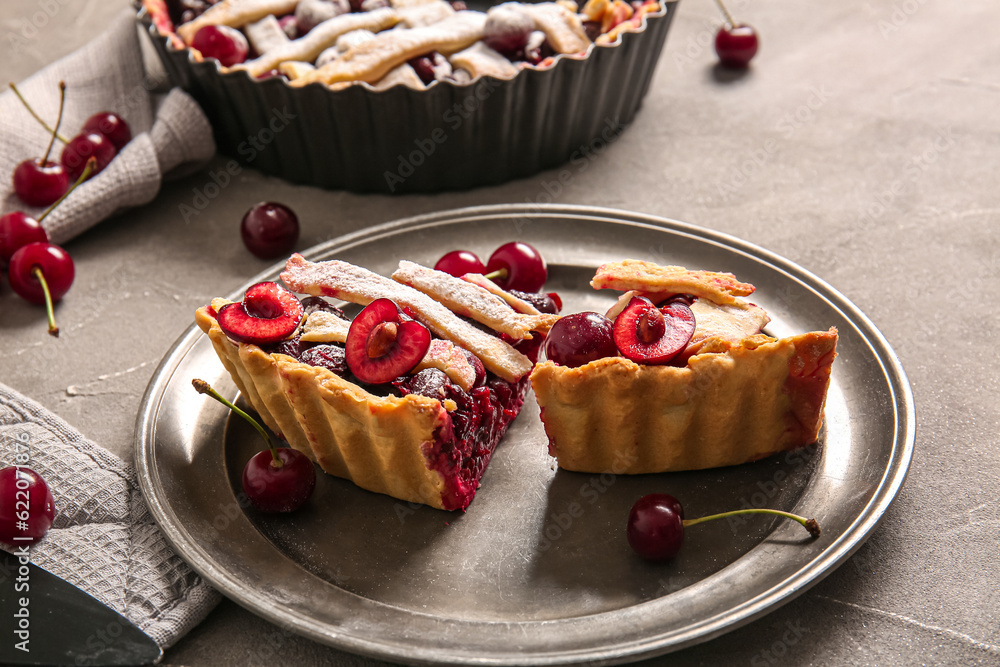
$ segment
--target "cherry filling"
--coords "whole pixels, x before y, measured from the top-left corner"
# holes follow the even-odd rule
[[[302,341],[298,335],[289,339],[260,346],[265,352],[284,354],[306,364],[326,368],[338,376],[361,386],[371,394],[383,396],[416,394],[454,403],[455,409],[449,411],[446,422],[423,448],[429,469],[440,473],[446,483],[441,502],[446,509],[465,509],[474,496],[482,476],[498,443],[515,417],[519,414],[529,385],[527,376],[513,384],[485,370],[477,357],[474,361],[479,377],[473,388],[467,392],[452,382],[444,372],[432,367],[411,375],[402,374],[386,383],[371,384],[356,376],[349,367],[345,345],[337,343],[319,343]],[[536,332],[531,339],[509,342],[534,362],[544,338]],[[342,312],[322,299],[314,297],[302,300],[306,313],[322,310],[343,316]]]

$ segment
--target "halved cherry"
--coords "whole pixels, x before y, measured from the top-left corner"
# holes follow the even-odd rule
[[[260,344],[274,343],[283,340],[293,333],[302,318],[304,310],[301,303],[295,295],[274,282],[263,282],[252,286],[245,294],[243,301],[226,305],[219,310],[217,319],[221,328],[229,338],[237,342]]]
[[[613,332],[615,343],[622,354],[631,360],[643,364],[654,365],[667,363],[683,350],[689,342],[695,329],[695,318],[688,305],[681,300],[672,300],[659,309],[648,298],[635,296],[615,320]]]
[[[431,342],[431,334],[424,325],[414,320],[404,320],[397,305],[391,300],[383,298],[372,302],[357,315],[350,326],[345,347],[346,362],[352,373],[361,381],[371,384],[386,383],[412,370],[426,354]]]

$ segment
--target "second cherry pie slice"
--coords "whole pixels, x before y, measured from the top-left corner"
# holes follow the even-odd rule
[[[600,267],[591,285],[628,291],[608,315],[614,320],[633,297],[648,298],[654,305],[678,297],[688,301],[697,324],[687,345],[671,362],[653,366],[617,355],[596,359],[578,367],[562,366],[550,360],[537,364],[530,377],[549,441],[549,449],[561,468],[582,472],[632,474],[701,469],[740,464],[813,443],[818,438],[838,336],[836,330],[810,332],[777,339],[760,332],[770,319],[762,309],[743,299],[755,289],[727,274],[683,269],[627,260]]]

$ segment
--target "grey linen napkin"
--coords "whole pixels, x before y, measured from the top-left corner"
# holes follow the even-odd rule
[[[24,465],[41,474],[53,493],[57,514],[50,532],[31,549],[31,562],[77,586],[130,620],[166,650],[207,615],[221,598],[173,552],[149,514],[137,484],[135,468],[91,442],[47,409],[0,383],[0,467],[14,464],[15,441],[27,444],[30,462]]]
[[[98,111],[114,111],[129,123],[134,138],[101,173],[87,181],[42,222],[53,243],[62,243],[121,210],[150,202],[157,194],[163,177],[188,165],[207,161],[216,152],[210,126],[199,106],[185,92],[175,89],[164,97],[150,94],[154,86],[144,68],[134,11],[124,10],[105,32],[74,53],[38,72],[17,87],[41,117],[53,126],[58,114],[59,96],[58,81],[67,83],[66,104],[60,133],[68,139],[77,134],[87,118]],[[21,210],[39,216],[42,210],[28,207],[13,193],[12,174],[18,163],[26,159],[41,159],[50,137],[43,127],[28,113],[3,81],[4,93],[0,95],[0,206],[3,212]],[[57,140],[51,159],[58,161],[62,146]]]

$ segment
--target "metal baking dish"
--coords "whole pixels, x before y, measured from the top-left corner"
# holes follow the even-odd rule
[[[280,77],[257,81],[244,71],[223,72],[215,59],[197,62],[188,49],[177,49],[156,28],[141,6],[136,17],[147,32],[174,85],[190,93],[200,104],[212,124],[219,150],[254,168],[297,183],[362,192],[405,193],[465,189],[524,177],[575,159],[583,159],[616,136],[632,121],[647,91],[677,5],[677,0],[661,0],[661,10],[648,15],[641,31],[623,33],[618,41],[606,46],[591,46],[587,57],[559,56],[553,66],[544,70],[525,69],[509,81],[487,77],[463,86],[440,82],[423,91],[400,86],[379,92],[361,84],[337,91],[318,84],[295,89]]]

